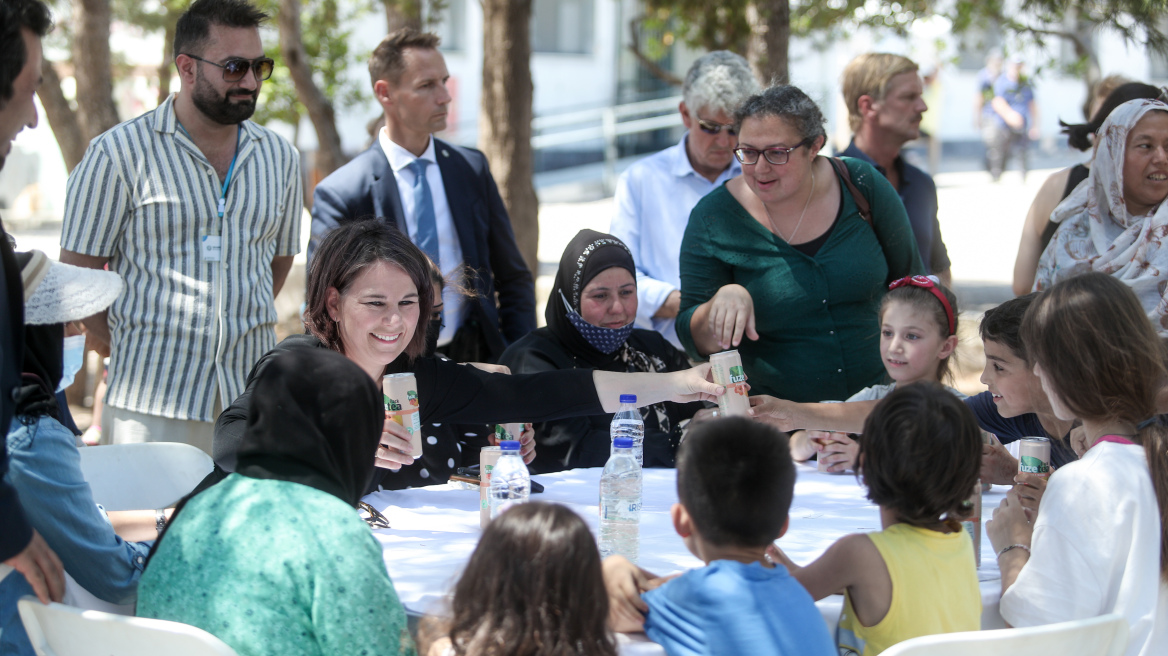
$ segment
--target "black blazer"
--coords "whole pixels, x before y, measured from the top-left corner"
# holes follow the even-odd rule
[[[498,357],[507,346],[536,328],[533,277],[518,249],[509,218],[484,155],[478,150],[457,146],[435,139],[435,153],[465,263],[474,272],[473,285],[478,301],[470,304],[470,311],[477,315],[493,359]],[[317,245],[328,232],[345,222],[368,218],[382,218],[405,231],[404,214],[396,180],[380,143],[376,140],[371,147],[321,181],[315,188],[312,215],[312,234],[307,255],[310,263]]]

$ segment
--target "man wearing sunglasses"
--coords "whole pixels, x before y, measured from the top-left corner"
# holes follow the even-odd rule
[[[112,346],[102,433],[111,442],[179,441],[211,451],[215,417],[243,391],[246,375],[258,357],[275,346],[275,299],[298,251],[302,192],[299,155],[287,141],[251,121],[261,85],[272,74],[272,60],[265,57],[258,26],[269,17],[244,0],[196,0],[178,20],[173,44],[180,89],[154,110],[117,126],[94,140],[68,180],[61,261],[93,268],[107,267],[123,276],[127,288],[106,313],[86,321],[90,335]]]
[[[845,68],[841,80],[842,91],[849,113],[849,122],[854,134],[853,140],[841,155],[862,159],[876,167],[896,188],[907,212],[922,260],[931,274],[937,275],[946,286],[950,285],[950,261],[940,232],[936,186],[931,177],[921,169],[905,161],[901,154],[902,145],[919,137],[921,118],[928,107],[922,98],[923,86],[917,64],[904,56],[882,53],[867,53],[854,58]]]
[[[677,347],[682,348],[673,325],[680,306],[680,279],[679,262],[681,241],[692,209],[702,197],[742,171],[732,153],[738,142],[732,123],[734,110],[759,88],[747,61],[739,55],[726,51],[714,51],[697,59],[686,74],[679,111],[687,132],[678,144],[636,162],[619,177],[615,198],[616,208],[609,232],[623,241],[633,254],[637,270],[638,303],[637,326],[658,331]]]

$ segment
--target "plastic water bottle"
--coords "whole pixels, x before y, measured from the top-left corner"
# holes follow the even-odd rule
[[[639,525],[642,502],[642,470],[632,453],[632,440],[627,437],[616,437],[614,441],[613,454],[605,466],[600,480],[600,536],[599,547],[601,558],[618,553],[636,563],[638,557]]]
[[[610,425],[610,435],[614,441],[620,437],[626,437],[632,439],[633,454],[639,466],[643,466],[644,424],[640,412],[636,407],[636,394],[621,394],[620,399],[620,406]],[[616,451],[612,450],[610,456]]]
[[[491,473],[491,479],[489,495],[490,515],[492,520],[512,505],[528,501],[530,492],[530,474],[520,454],[520,442],[513,440],[500,441],[501,454]]]

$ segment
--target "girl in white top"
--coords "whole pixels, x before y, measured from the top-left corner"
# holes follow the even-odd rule
[[[1168,429],[1155,419],[1155,399],[1166,377],[1163,346],[1133,290],[1107,274],[1093,272],[1061,281],[1034,302],[1023,321],[1022,334],[1026,350],[1056,415],[1061,419],[1080,418],[1091,446],[1081,459],[1054,471],[1036,512],[1023,506],[1014,488],[985,527],[997,553],[1003,589],[1000,608],[1003,619],[1012,626],[1032,626],[1118,613],[1129,623],[1128,656],[1145,656],[1168,653],[1168,562],[1165,552],[1165,512],[1168,507]]]
[[[958,312],[955,296],[933,276],[909,276],[893,282],[881,305],[879,316],[881,327],[880,353],[891,383],[864,388],[846,401],[870,401],[882,399],[898,386],[923,381],[941,383],[950,377],[950,362],[958,342],[957,332]],[[803,461],[816,454],[831,473],[841,473],[853,467],[859,445],[845,433],[812,430],[792,432],[790,441],[793,459]],[[966,396],[950,386],[945,388],[963,400]]]

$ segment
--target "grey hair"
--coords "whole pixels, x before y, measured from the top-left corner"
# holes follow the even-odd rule
[[[770,87],[748,98],[734,113],[734,123],[737,133],[745,119],[755,117],[774,116],[784,119],[793,127],[803,140],[823,137],[826,143],[825,119],[820,109],[813,100],[797,87],[790,85],[780,85]]]
[[[687,73],[683,88],[683,99],[691,113],[701,110],[715,113],[720,111],[730,115],[752,94],[757,93],[759,86],[747,61],[741,56],[726,50],[709,52],[695,61]]]

